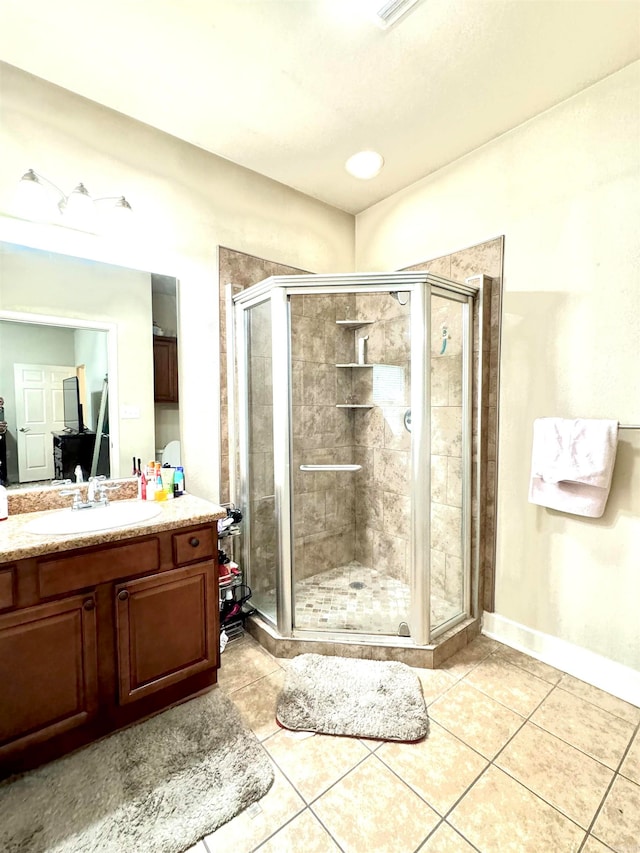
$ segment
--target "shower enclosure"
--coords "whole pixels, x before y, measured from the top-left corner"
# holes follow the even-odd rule
[[[231,490],[245,514],[242,557],[257,610],[282,636],[424,645],[469,616],[472,610],[471,519],[472,483],[472,317],[477,286],[453,282],[425,272],[272,277],[235,295],[228,285],[229,366],[235,391],[230,402],[229,436],[237,450],[237,466],[231,465]]]

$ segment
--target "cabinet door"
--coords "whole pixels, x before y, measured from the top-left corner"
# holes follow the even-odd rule
[[[173,338],[155,336],[153,341],[154,375],[154,399],[158,402],[178,402],[178,379],[177,356],[177,340]]]
[[[97,710],[97,664],[95,600],[92,596],[82,595],[17,611],[0,617],[0,756],[50,738],[88,722]]]
[[[119,704],[126,704],[148,695],[204,670],[216,667],[218,663],[219,647],[217,591],[215,581],[214,564],[210,561],[181,569],[176,569],[118,585],[115,589],[117,626],[119,692]]]

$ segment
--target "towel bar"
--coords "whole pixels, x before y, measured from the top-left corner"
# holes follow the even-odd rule
[[[322,471],[324,472],[329,471],[342,471],[355,472],[361,470],[362,466],[357,464],[338,464],[334,465],[328,464],[319,464],[315,465],[309,464],[307,465],[300,465],[300,470],[304,472],[317,471],[315,472]]]

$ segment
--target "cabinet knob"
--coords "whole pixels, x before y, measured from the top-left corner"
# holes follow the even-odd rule
[[[129,598],[129,594],[127,590],[123,588],[118,594],[118,599],[121,601],[125,601]]]
[[[95,609],[95,602],[93,598],[87,598],[83,603],[83,607],[86,611],[90,611]]]
[[[200,542],[198,538],[194,536],[189,540],[189,544],[194,548],[199,546]]]

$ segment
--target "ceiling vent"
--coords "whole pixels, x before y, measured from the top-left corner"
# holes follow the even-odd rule
[[[421,0],[390,0],[376,12],[375,17],[376,23],[383,29],[388,29],[404,16],[409,10],[417,4]]]

